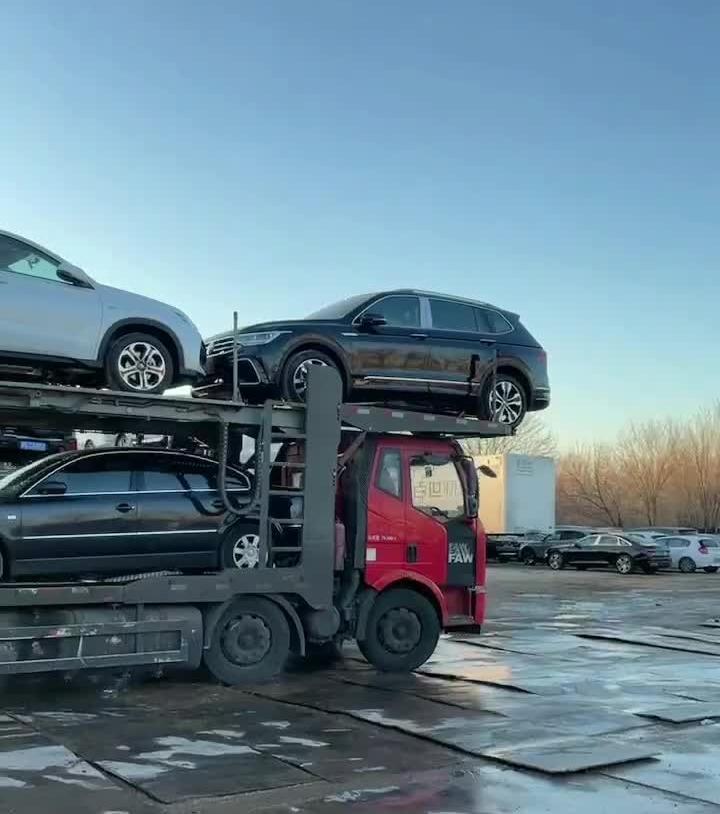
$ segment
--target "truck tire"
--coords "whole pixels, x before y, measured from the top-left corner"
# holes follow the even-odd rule
[[[210,646],[204,653],[204,663],[213,675],[222,682],[230,685],[252,682],[261,682],[271,679],[282,671],[290,654],[290,631],[286,616],[279,606],[266,598],[249,596],[236,599],[224,612],[215,626]]]
[[[386,672],[410,672],[425,663],[435,650],[441,630],[441,625],[436,608],[429,600],[416,591],[398,588],[385,591],[378,596],[370,611],[367,623],[365,639],[357,642],[362,654],[377,669]]]

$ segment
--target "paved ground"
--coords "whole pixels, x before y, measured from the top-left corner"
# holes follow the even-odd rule
[[[567,810],[569,814],[711,812],[720,806],[720,628],[705,625],[720,614],[720,575],[622,576],[609,572],[559,572],[508,565],[490,569],[491,614],[484,636],[443,639],[435,655],[419,674],[402,677],[378,675],[353,653],[334,670],[313,673],[299,670],[275,683],[241,690],[221,687],[198,675],[142,680],[120,676],[35,677],[14,681],[5,688],[0,716],[0,811],[4,814],[120,814],[211,814],[229,812],[280,814],[396,814],[537,814]]]

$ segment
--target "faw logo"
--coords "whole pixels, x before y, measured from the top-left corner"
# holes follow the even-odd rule
[[[474,560],[472,546],[467,543],[450,542],[449,549],[449,563],[466,564],[471,564]]]

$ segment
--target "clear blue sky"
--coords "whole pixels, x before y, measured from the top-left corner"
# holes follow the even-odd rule
[[[476,297],[517,311],[548,350],[554,402],[547,416],[564,441],[608,437],[627,419],[687,413],[718,398],[720,270],[720,4],[711,0],[668,1],[406,0],[169,1],[3,0],[0,91],[3,113],[0,135],[0,224],[53,248],[102,281],[173,302],[191,314],[205,334],[230,326],[233,307],[245,323],[276,317],[295,317],[354,292],[410,285]]]

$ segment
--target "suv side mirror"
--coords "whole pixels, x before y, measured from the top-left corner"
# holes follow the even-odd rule
[[[382,315],[370,312],[362,315],[359,322],[359,328],[366,330],[371,330],[377,327],[383,326],[387,324],[387,319]]]
[[[74,286],[85,288],[92,288],[92,287],[88,280],[80,270],[66,264],[62,264],[56,269],[56,274],[59,279]]]
[[[67,490],[67,485],[63,482],[50,480],[41,485],[38,491],[40,495],[64,495]]]

